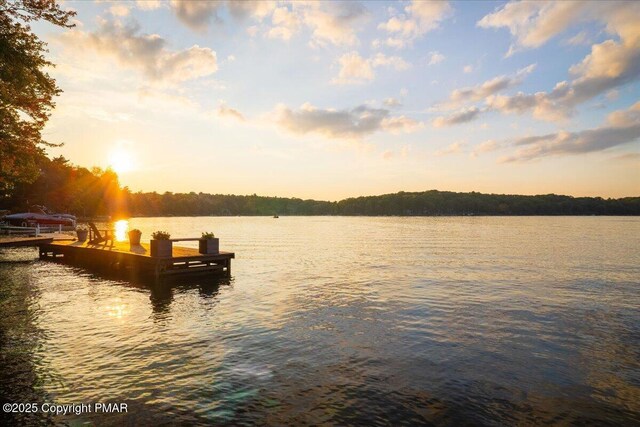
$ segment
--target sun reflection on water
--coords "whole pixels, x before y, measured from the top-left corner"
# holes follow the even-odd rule
[[[119,220],[114,223],[115,231],[115,235],[116,241],[121,242],[128,240],[127,232],[128,232],[129,225],[129,221],[127,220]]]

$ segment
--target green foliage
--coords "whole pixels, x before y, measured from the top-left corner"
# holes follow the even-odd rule
[[[15,184],[33,182],[39,175],[38,164],[44,155],[43,147],[56,145],[42,141],[41,132],[54,106],[52,99],[61,92],[51,77],[43,69],[54,65],[44,58],[46,44],[36,37],[27,23],[31,21],[44,20],[61,27],[72,27],[70,20],[75,13],[61,10],[54,1],[32,0],[0,0],[0,160],[0,191],[11,190]]]
[[[168,240],[170,239],[170,235],[168,232],[162,231],[156,231],[152,233],[152,239],[157,240]]]
[[[215,236],[213,232],[203,232],[201,236],[201,239],[207,240],[205,239],[211,239],[215,238]]]
[[[4,194],[0,193],[0,209],[10,209],[14,211],[23,211],[35,204],[44,205],[54,211],[72,213],[81,217],[90,217],[98,215],[127,216],[126,203],[129,197],[129,192],[127,188],[121,188],[117,176],[113,171],[96,168],[90,170],[72,165],[62,156],[50,160],[43,156],[35,162],[41,173],[33,183],[18,183],[8,192]]]
[[[252,216],[257,215],[272,216],[274,211],[283,215],[330,215],[403,216],[476,215],[640,215],[640,196],[621,199],[607,199],[587,197],[577,198],[552,194],[532,196],[444,192],[432,190],[424,192],[402,192],[377,196],[351,198],[335,202],[273,197],[227,195],[199,193],[136,193],[128,194],[127,205],[132,216]]]

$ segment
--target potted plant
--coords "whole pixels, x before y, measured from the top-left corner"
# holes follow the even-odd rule
[[[199,241],[199,253],[204,254],[215,254],[219,253],[219,239],[214,237],[214,233],[210,232],[203,232],[200,240]]]
[[[152,233],[152,240],[150,241],[151,257],[170,257],[172,254],[172,242],[170,239],[170,234],[167,232],[161,231],[157,231]]]
[[[130,245],[140,245],[141,237],[142,232],[138,229],[133,229],[128,232],[128,234]]]
[[[77,227],[76,230],[78,241],[83,242],[87,240],[88,233],[88,229],[83,227]]]

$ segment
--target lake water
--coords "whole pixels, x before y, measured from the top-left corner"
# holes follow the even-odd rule
[[[138,424],[383,425],[400,424],[475,425],[582,424],[611,425],[640,424],[640,218],[610,217],[427,217],[423,218],[309,217],[201,217],[197,218],[133,218],[127,226],[142,229],[145,242],[153,230],[167,230],[175,237],[196,237],[203,231],[215,231],[222,249],[236,252],[231,279],[181,279],[173,284],[134,283],[61,264],[38,261],[35,249],[3,250],[0,254],[0,385],[3,402],[75,403],[124,402],[129,406],[126,414],[21,415],[11,421],[117,424]]]

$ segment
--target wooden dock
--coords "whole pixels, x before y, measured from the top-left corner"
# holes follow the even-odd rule
[[[76,240],[70,236],[58,235],[42,235],[37,237],[14,237],[0,238],[0,248],[7,247],[15,247],[36,246],[53,242],[53,241],[72,240]]]
[[[64,261],[71,264],[84,265],[91,267],[105,268],[112,271],[131,271],[137,273],[148,273],[158,277],[184,274],[218,272],[227,275],[231,275],[231,260],[236,256],[233,252],[220,252],[216,254],[202,254],[196,249],[173,246],[171,257],[151,257],[149,244],[130,246],[129,242],[113,242],[113,246],[102,244],[93,245],[85,242],[73,241],[53,241],[39,244],[39,259]]]

